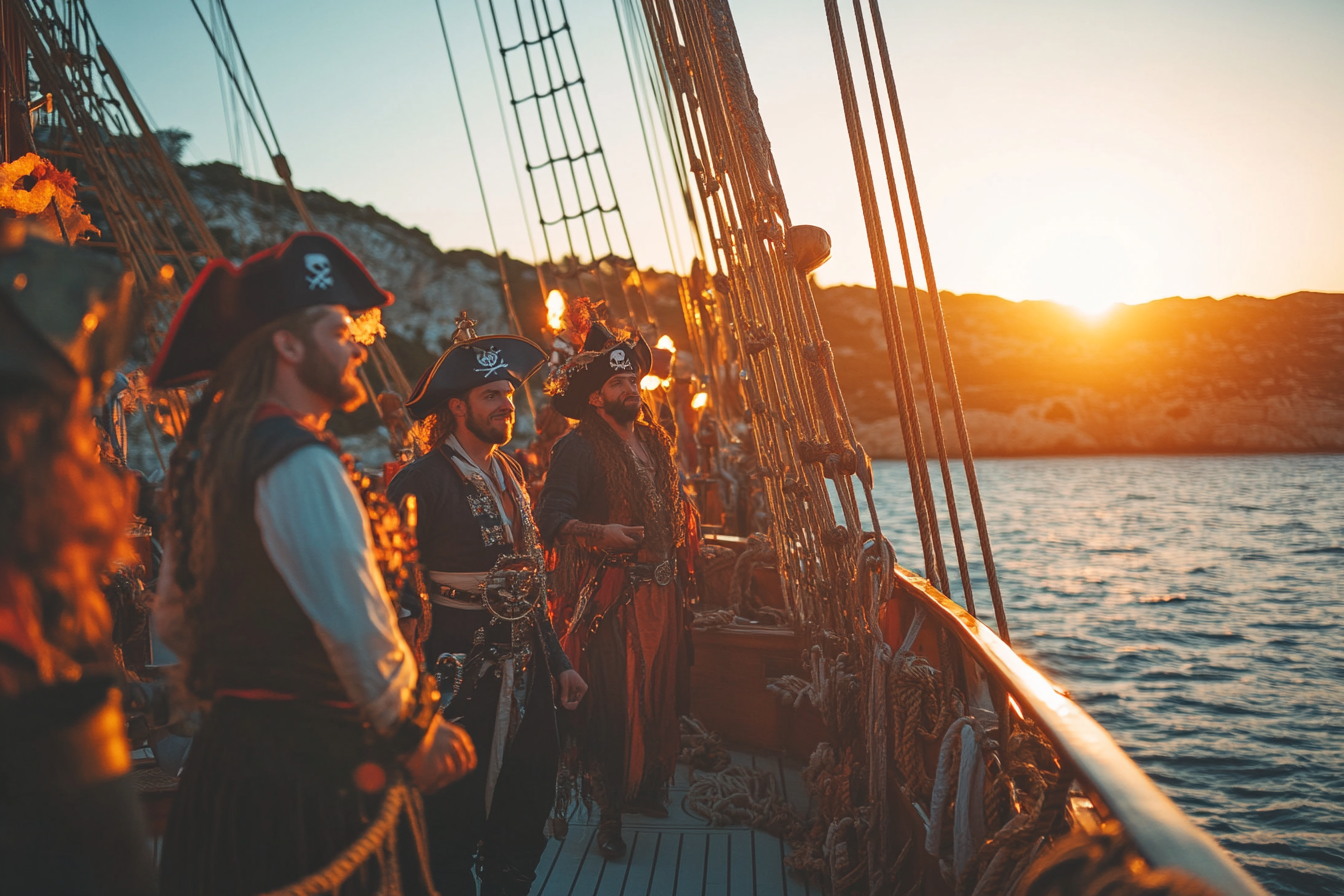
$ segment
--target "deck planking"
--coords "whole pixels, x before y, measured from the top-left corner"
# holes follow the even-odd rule
[[[571,813],[567,839],[550,841],[539,865],[531,896],[758,896],[815,896],[807,885],[787,873],[782,861],[788,853],[787,845],[769,834],[741,826],[713,828],[685,809],[684,800],[691,784],[689,767],[679,764],[669,794],[668,819],[654,819],[627,814],[622,822],[629,853],[622,859],[608,862],[596,852],[596,811],[591,816],[580,806]],[[810,807],[801,777],[801,764],[775,755],[731,751],[733,763],[766,770],[775,775],[785,796],[805,815]]]

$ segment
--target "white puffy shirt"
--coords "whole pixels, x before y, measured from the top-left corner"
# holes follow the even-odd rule
[[[255,518],[268,556],[310,621],[348,695],[368,722],[383,733],[394,729],[410,706],[419,673],[412,652],[402,636],[373,555],[372,534],[362,501],[339,458],[325,445],[309,445],[296,450],[260,477],[256,485]],[[167,648],[180,649],[180,638],[173,636],[181,621],[180,596],[173,584],[173,550],[170,544],[162,562],[154,617],[156,633]]]
[[[381,731],[394,729],[409,704],[418,679],[414,655],[401,635],[374,556],[370,525],[359,495],[337,456],[324,445],[310,445],[296,450],[258,479],[256,489],[255,516],[266,550],[287,586],[312,622],[340,680],[368,722]]]

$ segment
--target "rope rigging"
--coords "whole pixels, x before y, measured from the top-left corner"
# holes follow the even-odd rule
[[[153,356],[187,286],[207,261],[222,254],[120,70],[103,43],[82,0],[29,0],[9,5],[16,28],[7,36],[14,46],[0,48],[7,59],[26,59],[18,72],[6,66],[5,98],[29,106],[28,65],[52,97],[52,111],[39,114],[39,124],[23,135],[35,152],[61,161],[81,181],[81,203],[105,225],[102,237],[80,242],[93,250],[115,250],[146,299],[144,358]],[[170,432],[181,432],[188,406],[180,389],[163,393],[153,415]],[[6,143],[5,152],[9,158],[16,148]],[[147,407],[145,422],[154,433]]]
[[[211,29],[196,0],[190,1],[215,51],[217,58],[224,68],[235,88],[237,97],[253,123],[277,174],[281,179],[290,198],[308,230],[314,231],[318,229],[293,181],[288,162],[280,147],[279,140],[233,25],[225,0],[208,0],[212,5],[212,18],[218,10],[218,21],[222,21],[227,31],[227,36],[217,33],[220,29]],[[266,123],[264,130],[241,81],[232,57],[235,53],[242,66],[247,82]],[[228,41],[228,53],[221,43],[222,39]]]
[[[508,127],[503,98],[494,64],[489,64],[487,68],[490,75],[501,127],[509,157],[511,172],[519,205],[525,220],[530,217],[524,197],[518,172],[519,168],[514,150],[514,142]],[[480,0],[472,0],[483,47],[488,58],[492,53],[485,27],[483,14],[480,7]],[[525,227],[531,256],[534,260],[539,258],[531,228]],[[538,268],[538,280],[542,282],[541,272]]]
[[[613,7],[638,120],[650,176],[654,184],[654,193],[669,255],[674,273],[681,277],[679,260],[681,256],[680,238],[669,217],[671,210],[670,193],[667,188],[667,179],[661,152],[656,152],[653,147],[657,141],[656,124],[660,119],[654,117],[652,107],[646,123],[644,107],[654,105],[649,102],[645,79],[636,75],[636,67],[646,67],[643,42],[638,42],[633,57],[630,46],[636,35],[627,36],[627,29],[636,30],[626,20],[634,21],[633,6],[626,0],[622,14],[622,0],[613,0]],[[654,131],[653,143],[650,139],[650,130]],[[669,203],[663,203],[665,192]]]
[[[628,258],[637,286],[638,308],[623,296],[633,315],[652,323],[642,278],[599,134],[564,3],[558,3],[555,19],[550,4],[512,2],[512,15],[502,16],[494,0],[488,0],[495,44],[503,69],[518,136],[550,267],[555,269],[558,251],[574,266],[586,260],[591,266],[612,258]]]
[[[868,0],[875,41],[870,39],[860,0],[853,0],[853,9],[894,218],[896,223],[916,341],[919,348],[926,388],[927,407],[934,430],[950,524],[953,531],[964,598],[969,612],[976,614],[969,567],[957,512],[949,461],[921,309],[893,168],[878,84],[872,61],[872,43],[876,43],[917,235],[929,302],[933,313],[946,384],[957,428],[962,464],[969,490],[999,636],[1009,644],[1008,626],[997,579],[961,401],[917,191],[903,120],[900,114],[889,49],[876,0]],[[890,255],[877,206],[877,196],[855,90],[837,0],[824,0],[849,134],[879,290],[889,325],[888,346],[895,349],[897,392],[913,408],[914,404],[912,379],[888,260]],[[938,519],[923,453],[918,414],[911,414],[910,435],[919,456],[920,487],[932,526],[931,533],[943,593],[948,593],[946,569],[941,557]]]
[[[966,697],[972,680],[957,642],[940,626],[935,635],[937,668],[911,651],[924,617],[916,615],[895,654],[880,632],[878,611],[894,594],[896,557],[876,514],[871,463],[855,435],[807,274],[803,229],[793,226],[726,0],[641,0],[649,39],[656,51],[679,130],[675,151],[684,153],[700,195],[696,224],[714,272],[699,295],[683,296],[695,348],[712,384],[716,413],[741,418],[720,423],[721,431],[748,433],[752,444],[739,449],[759,481],[785,599],[793,619],[812,639],[809,674],[774,680],[770,687],[784,702],[816,708],[836,742],[817,751],[806,775],[814,795],[831,794],[819,818],[795,844],[796,868],[833,892],[887,893],[926,875],[923,853],[932,853],[935,869],[959,892],[993,893],[1016,877],[1057,816],[1063,790],[1032,783],[1060,768],[1043,739],[1032,754],[1022,739],[1031,722],[1015,722],[1004,694],[990,685],[991,710]],[[853,0],[864,68],[904,268],[909,310],[899,307],[891,258],[838,0],[823,0],[872,262],[925,571],[942,594],[949,593],[950,579],[921,416],[929,413],[965,606],[976,613],[969,561],[961,527],[932,358],[934,347],[941,357],[999,632],[1006,643],[1008,635],[931,261],[885,38],[874,0],[869,3],[891,112],[885,110],[861,0]],[[926,329],[897,187],[887,120],[895,129],[935,326]],[[926,829],[894,855],[889,785],[898,789]],[[937,819],[955,802],[956,836],[940,843]],[[937,776],[924,767],[932,744],[945,744]],[[733,793],[716,782],[704,795],[708,805]],[[849,789],[853,768],[864,768],[864,792]],[[963,798],[956,801],[952,766],[960,764]],[[734,462],[730,454],[718,467],[728,477]],[[1024,802],[1006,799],[1016,781]],[[730,401],[740,387],[743,406]]]
[[[192,6],[214,49],[218,61],[224,68],[234,86],[236,95],[252,123],[306,230],[315,232],[320,229],[307,208],[301,194],[294,185],[289,164],[281,149],[279,140],[246,57],[224,0],[209,0],[216,28],[210,27],[196,0],[191,0]],[[403,400],[411,394],[411,386],[383,336],[376,334],[370,346],[369,358],[385,389],[397,392]],[[366,370],[361,366],[360,374],[371,398],[377,394]],[[396,412],[408,431],[411,422],[403,407]],[[247,85],[245,89],[237,67],[240,62]],[[262,112],[259,120],[248,93]],[[394,443],[393,454],[399,451]],[[263,118],[267,127],[262,127]]]
[[[520,323],[508,278],[503,256],[500,252],[496,237],[484,183],[479,164],[448,34],[444,19],[440,0],[434,0],[460,114],[476,178],[491,244],[492,251],[497,261],[504,303],[513,329],[518,335],[525,335]],[[535,429],[537,413],[531,391],[524,383],[522,390],[526,398],[531,418]]]

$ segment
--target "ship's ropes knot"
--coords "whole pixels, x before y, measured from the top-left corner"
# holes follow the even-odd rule
[[[859,469],[859,456],[857,451],[847,443],[834,441],[824,442],[817,440],[802,439],[796,444],[800,459],[804,462],[820,463],[825,467],[827,476],[832,479],[840,475],[854,475]]]
[[[760,237],[775,243],[779,243],[783,241],[784,237],[784,231],[778,222],[772,219],[768,219],[761,222],[757,225],[757,232]]]
[[[804,828],[798,813],[781,794],[777,776],[771,772],[728,763],[722,770],[708,773],[692,771],[690,788],[682,803],[686,811],[706,819],[711,826],[743,825],[759,829],[783,839],[795,836]]]
[[[1016,880],[1021,877],[1036,854],[1053,821],[1059,817],[1058,809],[1067,793],[1067,786],[1060,787],[1060,765],[1051,745],[1031,720],[1015,720],[1007,754],[1010,758],[1008,767],[989,781],[984,800],[986,819],[994,834],[980,846],[969,866],[964,869],[959,884],[959,892],[965,896],[980,896],[1011,891]]]
[[[780,625],[789,622],[789,613],[783,608],[764,604],[754,584],[756,569],[773,567],[778,564],[778,556],[768,536],[758,533],[750,536],[746,548],[735,559],[727,589],[727,606],[705,612],[697,613],[693,624],[696,629],[707,629],[733,624],[738,621]]]
[[[829,455],[838,453],[838,449],[832,442],[821,442],[816,440],[802,439],[797,444],[799,456],[804,462],[824,463]]]
[[[815,343],[808,343],[804,348],[805,359],[824,368],[828,366],[832,357],[832,348],[828,340],[822,339]]]
[[[891,712],[891,744],[893,760],[910,793],[925,802],[930,798],[932,783],[925,764],[925,752],[928,745],[938,739],[937,726],[942,713],[940,698],[941,690],[941,674],[924,658],[907,650],[895,654],[888,668],[888,690]]]
[[[745,335],[744,347],[749,355],[754,356],[759,354],[766,349],[777,344],[777,337],[771,330],[764,326],[759,325],[748,328]]]
[[[680,716],[680,748],[679,760],[694,769],[713,772],[721,772],[731,764],[731,757],[727,749],[723,747],[720,736],[710,731],[693,715]]]
[[[857,763],[849,749],[838,750],[830,744],[821,742],[813,753],[802,775],[805,786],[817,807],[817,816],[790,840],[791,854],[784,859],[784,864],[814,887],[828,890],[834,896],[857,891],[858,884],[866,880],[867,864],[868,819],[866,811],[854,807],[853,793],[863,793],[866,788],[862,766]]]
[[[1017,896],[1066,896],[1078,893],[1104,893],[1108,896],[1217,896],[1217,892],[1201,881],[1175,868],[1151,869],[1123,835],[1120,824],[1108,819],[1097,833],[1075,832],[1061,838],[1036,858],[1010,892]]]
[[[768,681],[766,687],[785,705],[801,709],[806,701],[821,713],[824,722],[842,743],[855,743],[862,736],[863,694],[864,685],[853,669],[850,655],[843,651],[831,659],[820,644],[815,644],[804,655],[804,664],[809,667],[810,680],[793,675],[788,675]],[[835,639],[833,633],[822,631],[818,637],[823,643]]]

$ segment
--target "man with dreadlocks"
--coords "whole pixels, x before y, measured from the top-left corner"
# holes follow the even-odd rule
[[[555,409],[580,423],[554,445],[549,473],[539,501],[538,523],[554,563],[552,590],[567,652],[592,689],[576,718],[577,768],[585,797],[592,796],[602,809],[596,843],[604,858],[620,857],[627,849],[621,835],[621,813],[626,810],[657,817],[666,816],[666,787],[674,772],[679,745],[679,716],[686,711],[689,654],[683,586],[695,548],[695,514],[681,491],[670,435],[643,408],[639,384],[651,367],[651,353],[641,334],[618,338],[603,324],[594,322],[579,353],[554,371],[547,384]]]
[[[554,700],[569,710],[577,706],[586,687],[560,647],[547,612],[543,554],[521,467],[499,448],[513,437],[514,393],[544,362],[545,352],[525,338],[506,335],[477,337],[464,311],[451,346],[421,378],[405,406],[417,425],[424,455],[401,470],[387,488],[390,500],[417,496],[420,561],[430,588],[431,624],[424,653],[439,671],[443,693],[452,695],[444,714],[461,723],[481,749],[482,766],[425,802],[434,880],[447,893],[463,896],[477,892],[471,864],[478,862],[481,896],[527,896],[546,842],[543,828],[554,801],[559,747]]]
[[[105,257],[28,237],[22,223],[0,219],[0,521],[0,889],[7,893],[98,893],[149,894],[155,891],[154,867],[139,800],[127,773],[131,766],[109,608],[99,585],[103,574],[129,551],[125,535],[135,500],[122,479],[100,463],[90,401],[106,388],[136,327],[131,309],[132,278]]]
[[[162,890],[169,894],[252,894],[271,891],[317,874],[323,893],[393,892],[399,879],[386,824],[368,862],[343,868],[333,864],[390,805],[408,811],[411,834],[422,830],[417,798],[403,784],[403,769],[425,791],[439,788],[470,770],[475,756],[463,731],[438,721],[438,691],[420,673],[396,622],[374,551],[369,516],[325,426],[333,410],[355,408],[366,398],[357,372],[367,353],[352,337],[350,315],[391,302],[347,249],[325,234],[303,233],[246,261],[240,270],[222,259],[208,265],[184,299],[149,375],[159,388],[211,376],[176,449],[169,480],[170,517],[155,620],[162,639],[183,661],[187,688],[210,708],[188,756],[162,848]]]

